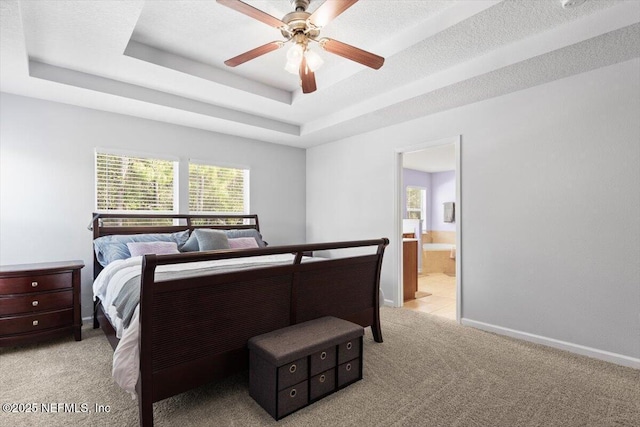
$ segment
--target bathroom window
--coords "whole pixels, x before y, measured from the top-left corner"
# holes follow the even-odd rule
[[[426,228],[426,189],[419,187],[412,187],[410,186],[406,188],[406,218],[411,219],[420,219],[423,232]]]

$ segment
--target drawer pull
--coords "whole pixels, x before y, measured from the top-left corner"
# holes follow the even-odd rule
[[[350,342],[348,342],[346,346],[347,350],[350,350],[352,347],[352,343]]]
[[[32,287],[36,287],[38,286],[38,282],[37,281],[33,281],[31,284]]]
[[[352,367],[350,363],[348,363],[345,368],[347,370],[345,371],[350,371]]]
[[[37,307],[39,303],[36,299],[35,301],[32,302],[32,306],[35,307]]]
[[[320,383],[324,383],[326,379],[325,375],[324,374],[319,377],[319,381]]]
[[[32,322],[33,326],[38,326],[39,322],[38,320],[35,320]]]
[[[292,373],[292,374],[296,372],[297,366],[294,364],[292,364],[289,369],[290,373]]]
[[[294,398],[295,397],[297,393],[296,389],[292,389],[290,392],[290,397]]]
[[[321,360],[322,360],[326,359],[327,355],[327,353],[323,351],[320,356]]]

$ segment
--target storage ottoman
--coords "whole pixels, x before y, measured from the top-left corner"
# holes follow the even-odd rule
[[[321,398],[362,378],[362,338],[365,330],[359,325],[333,317],[323,317],[251,338],[248,342],[250,353],[250,380],[249,389],[251,397],[259,403],[269,414],[277,420]]]

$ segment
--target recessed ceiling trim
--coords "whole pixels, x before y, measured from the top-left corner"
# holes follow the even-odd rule
[[[258,96],[267,98],[271,100],[290,105],[292,100],[292,96],[291,92],[273,87],[232,73],[215,67],[211,66],[152,47],[142,43],[130,40],[123,55],[200,78],[219,84],[223,88],[228,87],[245,92],[253,96]],[[229,95],[234,96],[230,91]]]
[[[238,111],[147,88],[56,66],[36,61],[29,60],[29,75],[32,77],[104,93],[177,109],[237,123],[241,123],[248,126],[266,129],[291,135],[299,135],[299,126]]]
[[[377,52],[388,60],[394,55],[407,49],[420,42],[452,27],[465,20],[494,6],[504,0],[464,0],[455,2],[453,6],[447,8],[427,21],[406,29],[394,36],[370,47],[371,50]],[[340,67],[332,69],[330,73],[323,75],[322,84],[318,89],[327,88],[351,77],[360,71],[369,71],[361,65],[353,63],[346,63]],[[304,95],[301,90],[297,90],[292,95],[293,104],[302,97],[306,97],[310,95]]]
[[[317,119],[303,124],[301,128],[301,135],[307,135],[321,130],[414,98],[418,94],[423,95],[448,86],[483,75],[528,59],[542,55],[637,23],[640,15],[640,2],[624,2],[596,14],[587,16],[563,26],[529,37],[518,42],[512,43],[454,67],[446,69],[410,83],[391,92],[384,93]]]

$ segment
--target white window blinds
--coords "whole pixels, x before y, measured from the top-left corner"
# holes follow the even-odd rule
[[[123,212],[132,211],[136,212],[149,211],[174,212],[174,179],[176,168],[176,162],[167,160],[147,158],[113,154],[102,152],[96,152],[96,207],[98,211],[114,211]]]
[[[193,213],[229,213],[239,214],[248,213],[248,178],[249,170],[194,163],[189,163],[189,210]]]

